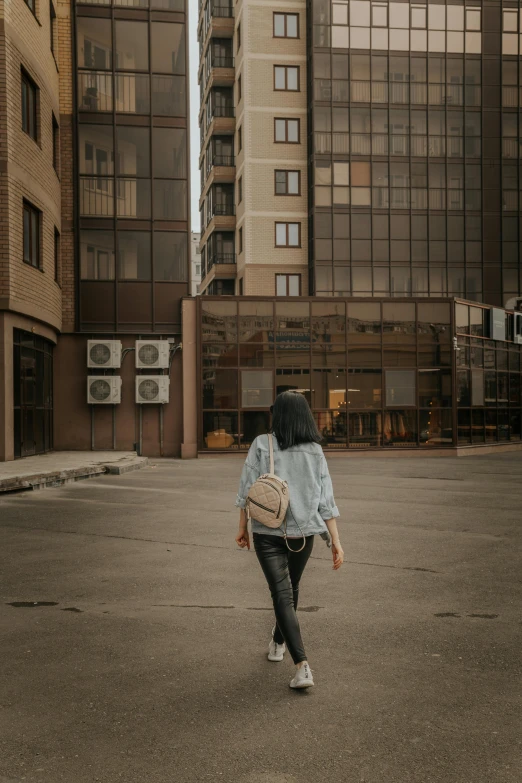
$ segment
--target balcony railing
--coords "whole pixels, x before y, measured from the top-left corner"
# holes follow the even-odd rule
[[[234,57],[230,55],[224,55],[212,54],[210,64],[212,68],[234,68]]]
[[[210,256],[209,260],[211,265],[218,264],[236,264],[236,253],[215,253]]]
[[[217,166],[229,167],[233,167],[235,164],[235,156],[231,155],[215,154],[212,159],[210,164],[210,168]]]
[[[110,217],[114,216],[114,181],[112,178],[100,177],[81,177],[79,185],[80,189],[80,214],[84,216],[99,216]]]
[[[235,204],[214,204],[209,211],[209,220],[217,216],[235,216]]]
[[[104,72],[96,72],[78,72],[78,109],[81,111],[112,111],[113,107],[113,97],[112,74]]]
[[[215,2],[210,2],[210,15],[212,16],[224,18],[232,18],[234,15],[234,9],[232,5],[228,2]]]

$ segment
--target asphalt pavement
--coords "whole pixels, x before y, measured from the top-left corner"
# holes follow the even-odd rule
[[[237,513],[233,506],[241,463],[237,458],[167,461],[121,476],[103,476],[54,489],[3,496],[0,500],[0,783],[205,783],[522,783],[521,600],[522,454],[477,457],[390,459],[334,456],[329,462],[341,516],[339,526],[347,560],[340,572],[333,572],[325,543],[318,537],[301,586],[300,622],[316,686],[305,693],[289,690],[292,662],[268,663],[266,652],[273,622],[269,594],[254,553],[236,548]]]

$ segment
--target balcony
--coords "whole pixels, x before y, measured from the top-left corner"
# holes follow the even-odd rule
[[[210,39],[215,37],[222,38],[232,38],[234,33],[234,7],[231,0],[209,0],[203,12],[201,13],[198,28],[198,38],[200,46],[200,55],[203,56]]]

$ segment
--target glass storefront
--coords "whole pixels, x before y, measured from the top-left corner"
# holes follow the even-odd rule
[[[521,400],[521,346],[513,342],[513,315],[506,315],[506,340],[490,340],[491,309],[449,300],[410,300],[302,299],[298,302],[285,299],[230,298],[225,301],[208,297],[198,300],[200,329],[199,362],[201,384],[200,409],[200,450],[247,450],[255,437],[268,431],[270,424],[270,407],[276,395],[285,390],[299,391],[309,401],[326,449],[425,448],[520,440]]]

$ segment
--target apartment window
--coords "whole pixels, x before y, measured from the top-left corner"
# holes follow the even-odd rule
[[[242,203],[243,197],[243,178],[241,175],[238,180],[238,204]]]
[[[244,292],[244,282],[243,278],[240,278],[239,281],[239,295],[242,296],[243,296]]]
[[[426,29],[427,25],[427,17],[426,6],[422,5],[411,6],[411,27],[414,29]]]
[[[25,0],[25,3],[34,15],[36,16],[35,0]]]
[[[301,292],[301,275],[293,274],[276,274],[276,296],[300,296]]]
[[[517,32],[518,26],[518,15],[517,10],[513,9],[503,10],[503,32]]]
[[[275,143],[300,143],[300,119],[289,119],[275,118]]]
[[[28,202],[24,201],[23,208],[23,261],[28,264],[36,268],[40,268],[41,264],[40,253],[40,211],[33,206]]]
[[[240,227],[239,230],[238,234],[239,240],[238,242],[239,246],[239,253],[240,255],[243,251],[243,227]]]
[[[481,10],[479,9],[466,8],[466,31],[481,31]]]
[[[242,127],[239,127],[238,132],[238,153],[242,151],[243,144],[242,135]]]
[[[278,91],[299,91],[299,67],[293,66],[282,66],[276,65],[274,68],[274,89]]]
[[[38,89],[36,85],[26,72],[22,70],[21,77],[22,120],[22,129],[32,138],[37,142],[37,91]]]
[[[300,171],[275,170],[275,195],[300,195]]]
[[[274,25],[273,36],[277,38],[299,38],[299,15],[291,13],[274,13]]]
[[[60,278],[60,256],[61,252],[60,241],[60,235],[59,231],[55,227],[54,232],[54,277],[55,281],[59,284]]]
[[[241,25],[239,22],[237,29],[237,51],[238,53],[241,47]]]
[[[51,51],[55,56],[56,32],[56,13],[54,5],[52,0],[50,0],[49,6],[50,12],[50,45]]]
[[[371,21],[373,27],[388,27],[388,9],[387,5],[379,3],[372,3],[371,10],[372,8],[372,17]]]
[[[275,227],[275,241],[276,247],[301,247],[301,223],[286,223],[276,222]]]
[[[59,144],[59,125],[53,113],[52,118],[52,145],[53,167],[58,174],[59,168],[59,155],[60,151]]]
[[[242,79],[241,75],[238,76],[237,89],[237,99],[238,103],[241,101],[242,97]]]

